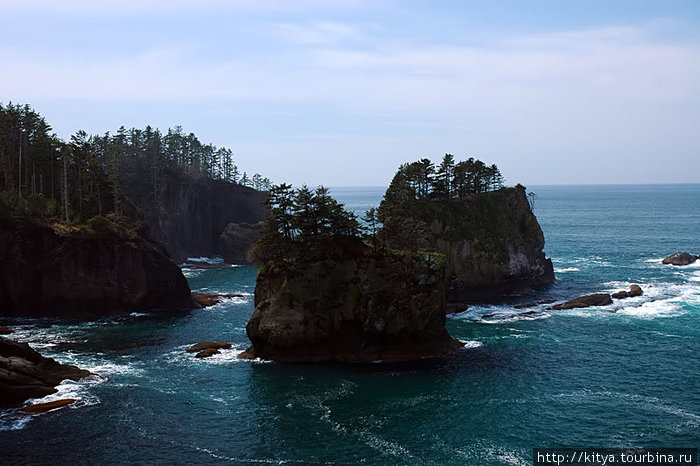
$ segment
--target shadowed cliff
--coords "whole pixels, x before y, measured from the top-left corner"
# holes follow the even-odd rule
[[[94,318],[118,313],[151,309],[190,309],[198,307],[192,300],[187,282],[179,267],[172,262],[162,247],[137,235],[110,230],[113,224],[107,218],[88,226],[70,229],[58,225],[54,228],[29,222],[0,221],[0,316],[76,317]]]

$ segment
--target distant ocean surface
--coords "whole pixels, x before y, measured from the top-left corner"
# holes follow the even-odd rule
[[[147,312],[97,321],[0,320],[0,325],[21,326],[12,337],[29,342],[42,353],[98,373],[102,377],[60,385],[60,393],[47,398],[80,397],[77,405],[34,417],[6,411],[0,414],[0,464],[401,464],[530,465],[533,447],[700,447],[700,261],[685,267],[662,266],[661,258],[678,250],[700,254],[700,184],[637,186],[528,186],[536,195],[534,210],[546,234],[546,253],[554,262],[557,283],[531,296],[500,305],[472,306],[467,312],[448,317],[448,331],[468,345],[444,361],[402,365],[301,365],[240,361],[235,356],[249,345],[244,327],[252,312],[255,271],[251,266],[185,272],[193,291],[243,294],[211,308],[163,316]],[[623,300],[605,308],[547,312],[525,317],[509,317],[516,303],[546,299],[565,299],[588,293],[626,289],[634,282],[643,287],[644,296]],[[358,214],[379,203],[384,188],[333,188],[333,194]],[[184,349],[203,340],[226,340],[235,348],[206,360],[196,360]],[[485,313],[495,313],[502,318],[481,320]]]

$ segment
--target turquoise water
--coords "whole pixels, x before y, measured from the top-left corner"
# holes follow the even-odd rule
[[[75,406],[35,417],[7,411],[0,415],[0,463],[5,464],[421,464],[530,465],[532,447],[615,447],[656,446],[699,447],[700,440],[700,263],[685,267],[662,266],[659,259],[680,249],[700,254],[700,185],[668,186],[528,187],[537,193],[535,210],[547,238],[546,253],[555,263],[556,284],[520,301],[475,307],[447,319],[450,334],[468,343],[465,348],[443,361],[404,365],[295,365],[235,360],[248,343],[244,326],[251,313],[255,274],[251,267],[186,272],[193,290],[244,294],[212,308],[167,316],[145,313],[93,322],[64,322],[45,320],[0,321],[19,328],[16,337],[59,359],[91,369],[102,377],[60,386],[58,398],[68,396],[81,398]],[[543,299],[564,299],[584,293],[625,289],[632,283],[640,283],[646,294],[601,309],[546,312],[526,317],[513,317],[513,303]],[[334,195],[358,212],[378,203],[383,190],[368,188],[335,188]],[[195,342],[214,339],[230,341],[235,348],[207,360],[196,360],[184,350]],[[494,312],[498,316],[485,322],[480,315]]]

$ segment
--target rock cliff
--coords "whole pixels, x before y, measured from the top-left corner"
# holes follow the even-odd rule
[[[124,179],[124,191],[144,213],[153,239],[163,244],[174,260],[178,263],[184,262],[187,257],[224,255],[238,257],[237,250],[244,247],[234,243],[220,241],[220,237],[229,223],[238,223],[243,222],[253,224],[260,221],[265,211],[263,203],[267,193],[243,186],[218,180],[201,179],[195,180],[178,173],[171,173],[159,189],[156,201],[149,185],[142,185],[128,178]],[[227,247],[233,248],[230,253]]]
[[[257,357],[282,361],[401,361],[443,356],[460,347],[460,343],[449,336],[445,328],[444,301],[444,257],[437,254],[409,255],[379,251],[366,245],[358,238],[347,237],[340,239],[330,239],[305,246],[303,255],[290,254],[289,260],[266,263],[259,272],[255,293],[255,311],[246,328],[252,346],[241,357]]]
[[[415,220],[422,223],[428,232],[421,245],[425,249],[438,252],[447,256],[445,286],[448,303],[466,303],[496,300],[510,294],[518,293],[535,286],[552,282],[554,278],[552,263],[544,254],[544,235],[527,199],[524,186],[519,186],[442,201],[417,201],[417,205],[404,211]]]
[[[162,247],[137,235],[126,237],[105,231],[99,233],[87,231],[59,234],[50,227],[18,222],[0,221],[0,316],[97,317],[116,313],[150,309],[189,309],[198,307],[192,300],[187,282],[180,269],[171,261]]]
[[[247,263],[246,252],[254,243],[260,232],[261,227],[260,223],[253,224],[243,223],[229,223],[219,237],[219,250],[225,262],[231,264],[236,264]]]

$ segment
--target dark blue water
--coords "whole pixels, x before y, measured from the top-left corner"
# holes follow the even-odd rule
[[[0,415],[0,464],[252,464],[421,464],[530,465],[533,447],[577,446],[600,447],[670,446],[697,447],[700,443],[700,263],[685,267],[662,266],[659,259],[678,250],[700,253],[700,185],[646,186],[529,187],[536,192],[535,210],[547,238],[546,254],[554,259],[557,283],[524,299],[568,298],[583,293],[624,289],[632,283],[640,283],[646,294],[598,309],[546,312],[526,317],[513,317],[512,303],[475,307],[448,319],[449,333],[467,343],[465,348],[444,361],[407,365],[295,365],[235,360],[248,343],[244,327],[252,311],[255,271],[250,267],[186,272],[193,290],[244,294],[212,308],[166,316],[146,313],[94,322],[2,321],[20,329],[14,336],[63,361],[75,363],[103,376],[79,383],[64,384],[56,398],[71,396],[81,398],[75,406],[34,417],[7,411]],[[333,194],[359,213],[379,202],[382,189],[336,188]],[[235,348],[207,360],[196,360],[184,350],[195,342],[214,339],[230,341]],[[479,316],[494,312],[501,317],[484,321]]]

